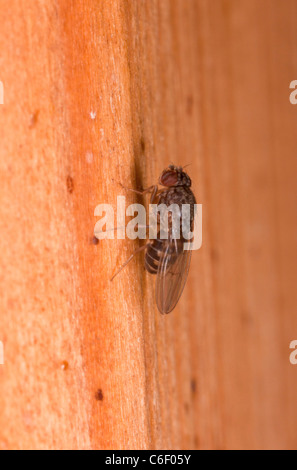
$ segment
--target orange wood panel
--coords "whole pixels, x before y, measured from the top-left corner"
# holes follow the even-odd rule
[[[0,106],[0,253],[0,339],[4,346],[4,365],[0,365],[0,448],[25,449],[210,449],[297,448],[296,406],[297,368],[289,363],[289,343],[297,337],[297,254],[296,241],[297,107],[289,103],[289,83],[297,78],[297,0],[61,0],[0,0],[0,77],[4,90],[4,104]],[[94,208],[100,203],[111,203],[115,209],[117,195],[126,195],[121,185],[144,188],[156,182],[160,173],[169,163],[188,164],[198,202],[203,204],[203,248],[194,254],[188,283],[177,309],[168,316],[161,316],[154,305],[154,279],[145,272],[141,254],[111,283],[109,278],[140,244],[131,240],[106,240],[93,244]],[[127,202],[142,202],[140,198],[128,192]]]

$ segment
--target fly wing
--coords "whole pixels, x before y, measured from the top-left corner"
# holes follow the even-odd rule
[[[172,250],[172,242],[168,241],[165,252],[159,265],[156,282],[156,301],[159,311],[163,314],[168,314],[174,309],[183,291],[187,278],[192,254],[191,250],[184,250],[182,243],[182,248],[178,250]]]

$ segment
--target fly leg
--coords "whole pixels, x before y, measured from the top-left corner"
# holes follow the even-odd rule
[[[178,240],[174,239],[175,249],[176,253],[178,253],[177,241]]]
[[[134,257],[136,254],[146,249],[150,243],[150,241],[143,246],[134,251],[130,257],[128,259],[118,270],[112,277],[110,280],[111,281],[121,272]]]
[[[140,195],[143,195],[151,193],[150,202],[152,203],[158,191],[158,185],[153,185],[148,188],[141,190],[136,190],[131,188],[127,188],[120,183],[121,186],[126,190],[128,190]]]

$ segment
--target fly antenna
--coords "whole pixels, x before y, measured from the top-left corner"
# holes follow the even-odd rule
[[[183,170],[187,167],[193,164],[191,163],[187,164],[186,165],[182,167],[182,171]]]

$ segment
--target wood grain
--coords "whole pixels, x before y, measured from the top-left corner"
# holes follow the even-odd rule
[[[297,448],[296,406],[297,369],[289,363],[289,343],[297,337],[297,315],[296,182],[297,108],[289,103],[289,83],[297,77],[297,0],[261,0],[86,0],[50,2],[43,0],[0,0],[0,79],[4,87],[4,104],[0,106],[0,253],[0,341],[4,343],[5,364],[0,366],[0,448],[22,449],[278,449]],[[137,241],[114,239],[93,244],[94,209],[100,202],[116,204],[116,196],[125,193],[121,186],[145,187],[156,182],[160,172],[170,163],[188,164],[198,202],[203,204],[203,246],[193,257],[188,284],[177,309],[169,316],[160,316],[154,303],[154,279],[145,273],[141,254],[111,283],[108,279],[139,245]],[[143,200],[129,193],[128,203]]]

